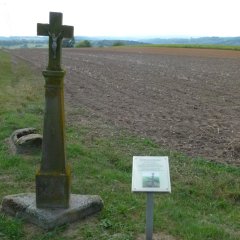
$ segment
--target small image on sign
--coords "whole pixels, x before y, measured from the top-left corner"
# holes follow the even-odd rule
[[[167,156],[161,157],[163,156],[135,156],[133,157],[132,180],[132,191],[135,192],[163,192],[167,193],[171,192],[170,176],[169,167],[168,157]]]
[[[160,187],[160,177],[158,172],[143,172],[142,181],[142,186],[143,188]]]

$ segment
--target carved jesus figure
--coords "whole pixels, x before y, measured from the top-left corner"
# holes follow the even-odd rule
[[[49,37],[53,38],[52,39],[52,47],[51,45],[53,52],[53,58],[56,59],[57,44],[57,41],[60,36],[61,36],[61,31],[56,37],[55,33],[50,33],[48,30]]]

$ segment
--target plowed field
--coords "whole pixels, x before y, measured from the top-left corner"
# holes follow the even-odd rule
[[[203,156],[210,160],[232,164],[240,165],[240,52],[235,51],[217,50],[182,49],[160,48],[107,48],[91,49],[63,49],[63,65],[67,73],[65,80],[65,92],[66,104],[72,108],[84,108],[89,110],[93,116],[97,117],[110,124],[128,130],[141,136],[147,136],[168,149],[177,150],[191,156]],[[24,59],[37,68],[38,74],[46,67],[48,58],[48,51],[44,49],[19,49],[10,51],[13,56]],[[79,121],[81,114],[67,117],[70,121]]]

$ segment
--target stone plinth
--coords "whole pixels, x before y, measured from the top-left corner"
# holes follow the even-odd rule
[[[39,226],[45,229],[50,230],[58,226],[76,221],[84,218],[92,214],[99,212],[103,207],[103,201],[99,196],[95,195],[83,195],[71,194],[69,208],[65,209],[54,208],[42,209],[36,207],[36,195],[33,193],[21,193],[23,194],[11,195],[7,196],[3,198],[2,207],[1,211],[15,217],[17,217],[34,224]]]
[[[36,203],[38,208],[68,208],[69,206],[70,190],[70,178],[71,174],[70,172],[70,168],[66,168],[66,172],[64,173],[58,173],[54,172],[48,173],[43,173],[37,172],[36,177]]]

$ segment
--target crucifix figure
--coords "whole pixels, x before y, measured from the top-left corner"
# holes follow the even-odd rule
[[[62,13],[50,12],[50,23],[48,24],[44,24],[38,23],[37,26],[37,35],[44,36],[49,36],[49,60],[47,70],[62,70],[61,67],[61,61],[62,43],[62,39],[65,38],[72,38],[73,36],[73,27],[71,26],[62,25]]]
[[[57,44],[57,41],[60,36],[61,36],[61,31],[56,37],[55,33],[51,33],[48,31],[49,38],[50,36],[52,39],[52,44],[53,58],[56,59]]]

